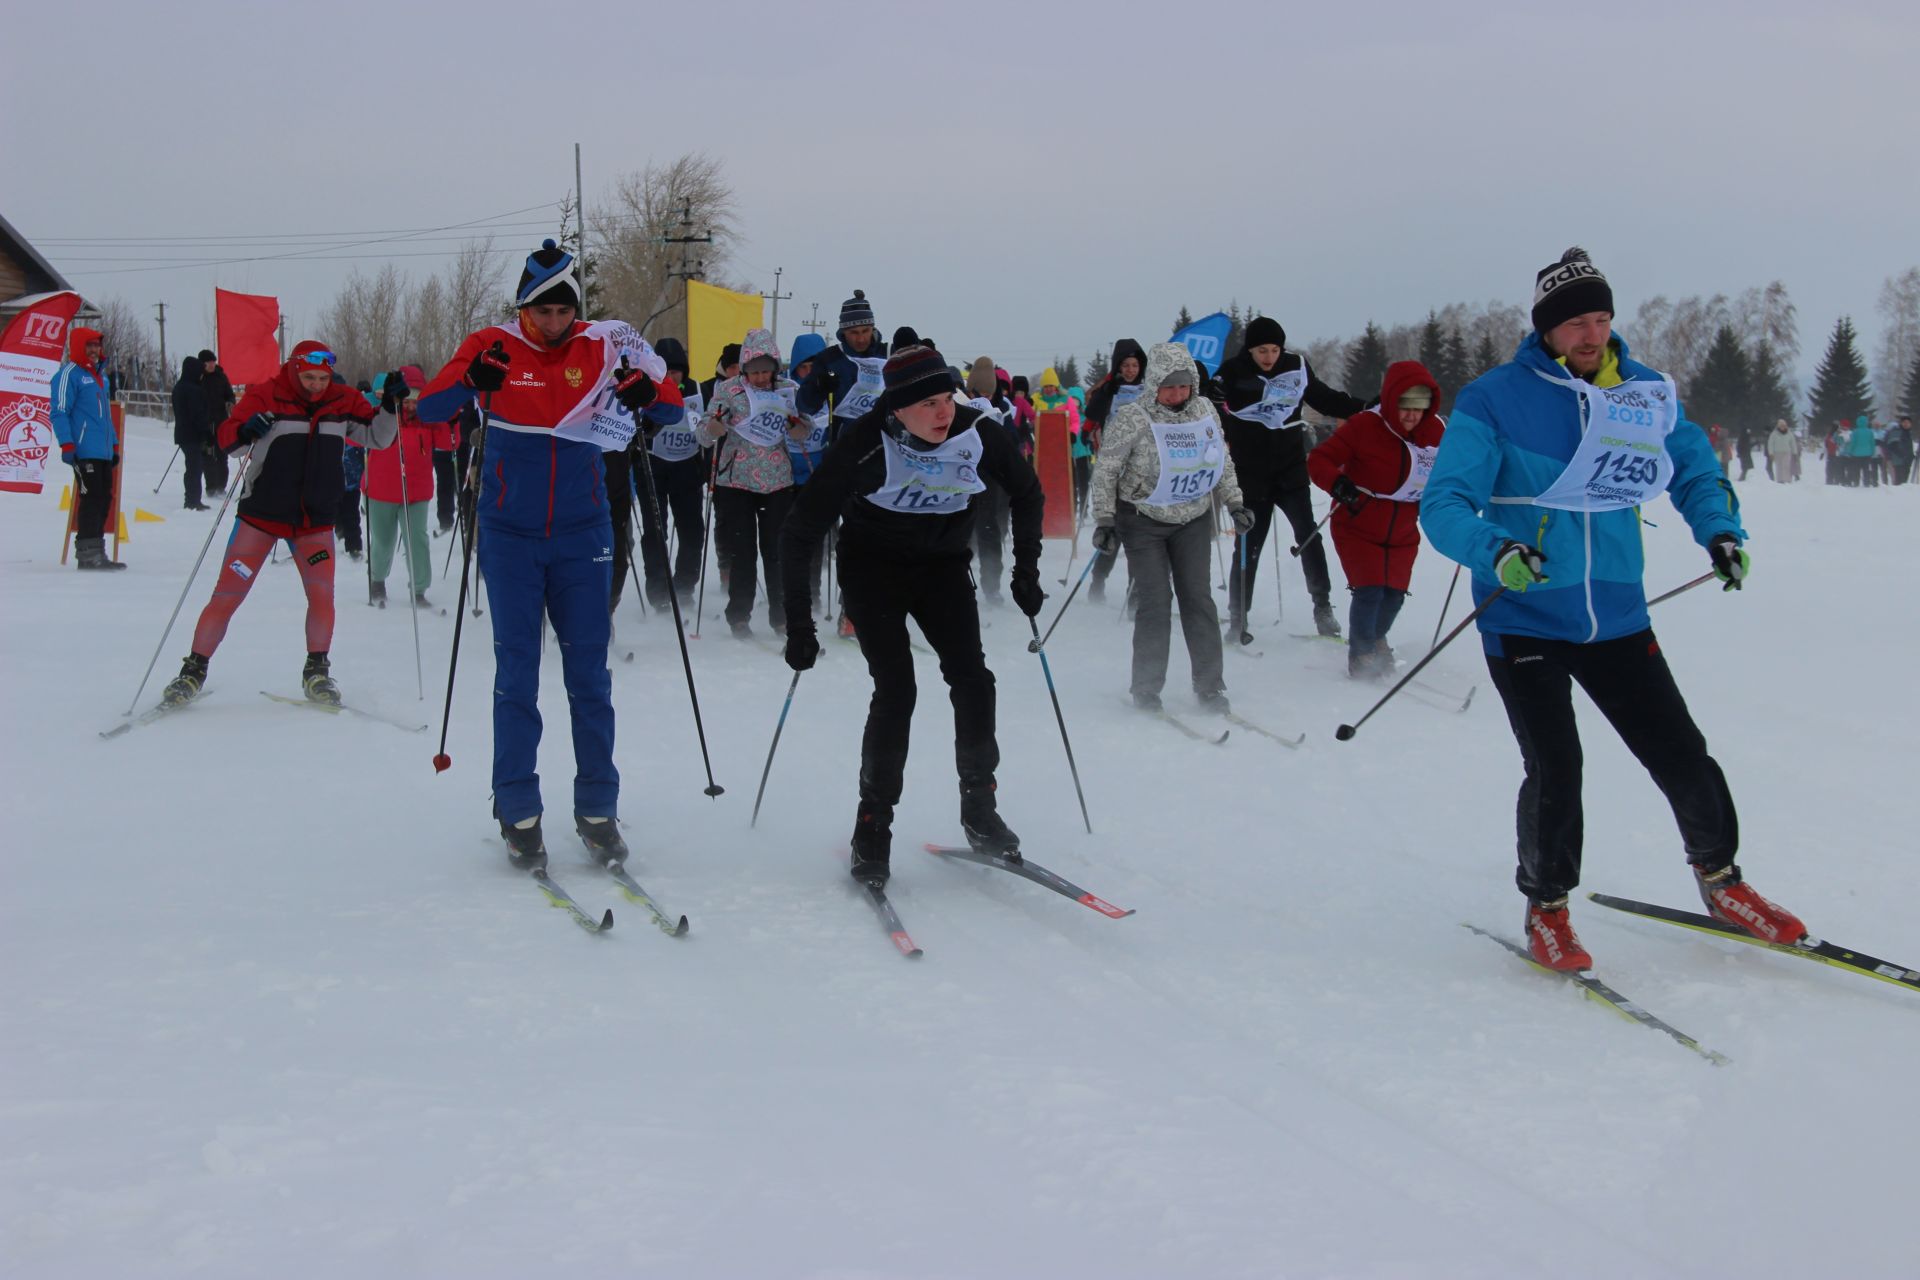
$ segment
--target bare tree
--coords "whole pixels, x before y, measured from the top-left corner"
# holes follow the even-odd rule
[[[719,284],[739,239],[735,198],[720,159],[698,151],[625,175],[616,183],[610,205],[592,215],[600,250],[595,256],[594,311],[603,317],[616,317],[645,328],[654,341],[669,335],[686,340],[685,281],[688,276]],[[664,243],[668,238],[711,235],[711,242],[684,245]]]
[[[1882,411],[1890,414],[1898,411],[1907,374],[1920,350],[1920,267],[1910,267],[1903,273],[1889,277],[1883,282],[1877,307],[1885,322],[1879,355],[1874,372],[1874,388]]]
[[[97,326],[101,332],[106,362],[117,375],[122,386],[143,389],[163,389],[171,385],[176,371],[160,368],[156,322],[151,317],[143,315],[124,299],[117,297],[98,304],[101,312]]]
[[[390,263],[369,278],[355,271],[321,316],[322,331],[338,358],[338,372],[350,381],[369,378],[402,362],[405,352],[402,316],[408,290],[406,276]]]
[[[1763,344],[1782,360],[1790,362],[1799,355],[1800,345],[1797,323],[1797,310],[1783,282],[1776,280],[1763,288],[1750,288],[1743,292],[1732,307],[1732,322],[1750,356]]]

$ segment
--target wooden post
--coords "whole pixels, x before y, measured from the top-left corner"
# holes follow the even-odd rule
[[[119,456],[122,465],[112,467],[112,496],[108,520],[112,530],[113,544],[112,559],[117,563],[120,559],[121,495],[121,480],[125,458],[125,414],[123,405],[117,401],[110,402],[110,416],[115,433],[115,453]]]

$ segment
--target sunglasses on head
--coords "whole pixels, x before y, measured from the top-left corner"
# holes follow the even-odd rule
[[[312,366],[322,366],[330,368],[335,365],[337,357],[331,351],[312,351],[296,357],[299,361]]]

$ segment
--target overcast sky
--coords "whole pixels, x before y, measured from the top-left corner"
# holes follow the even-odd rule
[[[744,242],[735,269],[764,290],[782,266],[783,344],[817,301],[827,317],[855,285],[870,295],[882,328],[911,323],[959,359],[986,352],[1019,369],[1123,337],[1162,340],[1183,303],[1197,315],[1238,298],[1282,320],[1294,345],[1400,321],[1451,301],[1496,298],[1525,306],[1538,268],[1575,242],[1611,277],[1623,318],[1648,296],[1736,291],[1780,277],[1799,306],[1804,368],[1816,360],[1835,317],[1851,312],[1873,351],[1883,277],[1920,262],[1920,4],[1762,0],[1749,4],[1331,3],[1164,5],[11,3],[0,9],[7,48],[0,167],[5,215],[91,298],[168,303],[170,353],[211,342],[214,286],[278,295],[299,338],[352,268],[378,269],[378,254],[452,252],[457,239],[428,239],[325,250],[329,257],[131,271],[96,258],[223,257],[296,251],[260,238],[296,232],[374,235],[492,220],[501,245],[533,247],[573,182],[573,143],[582,142],[589,207],[616,175],[694,149],[722,156],[738,193]],[[133,249],[100,238],[221,237]],[[389,260],[426,275],[447,260],[398,256]]]

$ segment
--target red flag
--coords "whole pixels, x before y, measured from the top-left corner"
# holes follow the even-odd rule
[[[81,303],[79,294],[65,291],[42,295],[16,315],[0,336],[0,490],[33,493],[42,491],[45,467],[55,442],[49,415],[49,383],[65,356],[69,326]]]
[[[215,288],[218,359],[230,381],[241,386],[264,381],[276,375],[281,363],[276,333],[279,320],[278,302],[276,297],[243,294]]]

